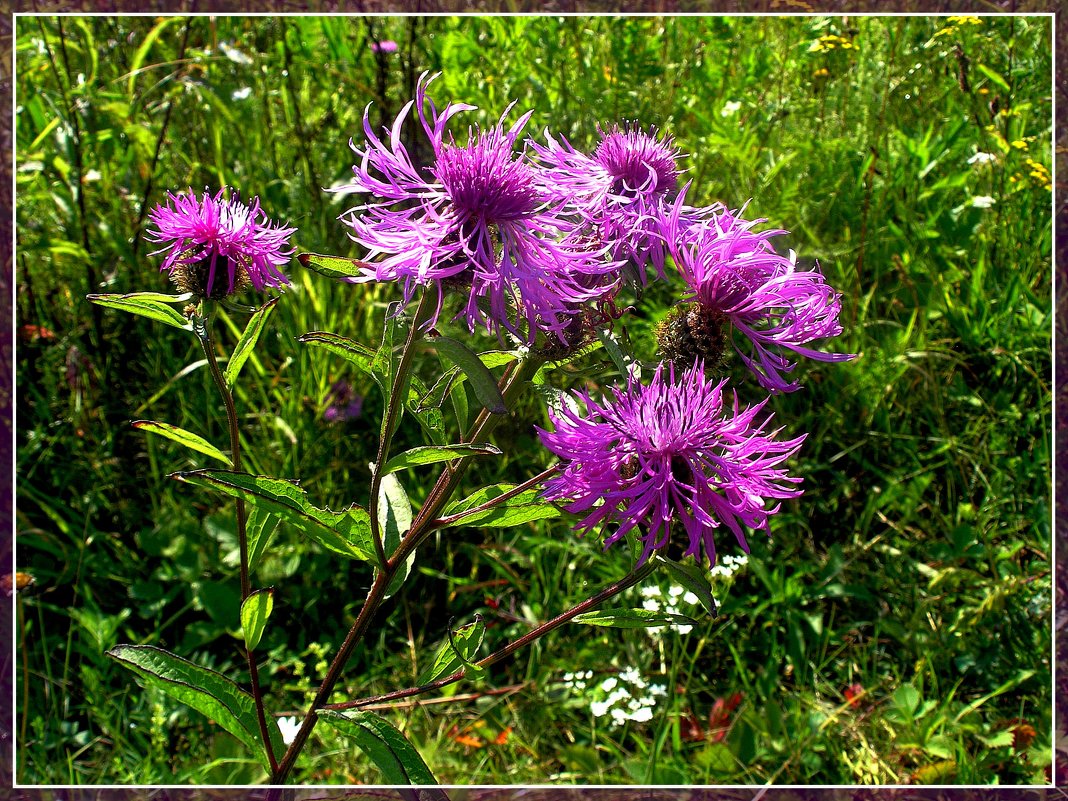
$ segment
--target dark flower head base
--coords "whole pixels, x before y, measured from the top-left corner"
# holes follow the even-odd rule
[[[226,200],[222,189],[214,197],[205,192],[199,201],[193,192],[179,195],[168,193],[166,203],[158,205],[148,214],[151,227],[146,232],[146,239],[164,246],[149,255],[167,254],[160,269],[168,271],[177,287],[201,297],[221,299],[250,285],[259,291],[288,284],[288,280],[278,268],[288,262],[294,251],[288,247],[290,237],[296,230],[272,222],[261,208],[257,197],[246,205],[236,195]]]
[[[742,526],[768,530],[768,517],[778,511],[779,505],[766,508],[768,500],[798,497],[800,479],[789,476],[781,464],[796,453],[805,437],[777,441],[778,430],[766,431],[772,415],[759,419],[766,401],[740,410],[736,395],[730,405],[724,403],[724,382],[714,384],[705,377],[703,364],[698,363],[677,377],[673,367],[660,366],[646,387],[631,378],[624,390],[615,388],[599,403],[586,392],[575,393],[586,409],[582,413],[565,403],[560,411],[549,411],[555,431],[538,430],[544,445],[561,459],[562,471],[545,483],[544,497],[568,502],[567,511],[585,515],[576,527],[588,531],[611,522],[619,526],[605,541],[606,548],[632,531],[638,531],[643,544],[642,563],[653,553],[668,549],[673,522],[680,521],[689,541],[685,554],[701,560],[702,551],[712,567],[717,559],[713,532],[722,524],[732,531],[743,550],[749,550]]]
[[[749,221],[725,210],[697,223],[685,212],[683,189],[662,226],[662,234],[675,264],[691,290],[690,298],[699,306],[698,320],[721,319],[750,342],[752,356],[745,353],[735,344],[740,356],[764,388],[778,393],[797,390],[801,385],[785,378],[797,365],[781,352],[786,351],[819,361],[838,362],[856,358],[852,353],[825,353],[805,346],[811,341],[840,335],[840,296],[826,282],[819,270],[796,270],[795,253],[783,257],[770,246],[768,239],[787,232],[779,230],[752,231],[763,220]],[[683,365],[708,355],[699,351],[679,356]],[[664,353],[671,353],[670,342]]]
[[[425,93],[433,78],[422,75],[414,101],[404,107],[383,141],[372,131],[366,111],[364,119],[365,147],[349,143],[359,158],[353,183],[344,190],[369,193],[378,198],[349,210],[341,217],[351,228],[350,238],[368,250],[366,260],[374,263],[356,280],[400,282],[406,304],[420,287],[432,284],[465,291],[466,299],[457,317],[464,318],[471,332],[480,327],[492,332],[506,330],[532,344],[540,330],[565,338],[573,309],[610,291],[616,267],[576,235],[575,225],[561,214],[561,204],[541,190],[533,167],[522,152],[516,153],[516,141],[531,115],[529,111],[506,129],[507,109],[494,128],[469,130],[466,144],[458,144],[446,128],[452,116],[475,107],[452,103],[439,113]],[[433,152],[432,164],[422,168],[413,164],[400,135],[413,104]],[[439,308],[427,325],[436,324]]]

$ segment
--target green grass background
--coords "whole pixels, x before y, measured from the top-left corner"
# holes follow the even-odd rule
[[[721,201],[793,233],[783,240],[843,292],[843,334],[832,346],[861,354],[852,364],[801,366],[804,391],[771,402],[787,432],[811,432],[794,468],[807,492],[774,518],[772,539],[755,536],[749,565],[718,587],[722,614],[684,635],[567,627],[492,672],[487,685],[455,687],[467,699],[386,710],[445,783],[1026,783],[1045,780],[1051,745],[1050,629],[1051,19],[791,18],[165,18],[19,18],[17,26],[17,565],[37,582],[17,598],[17,780],[29,783],[248,783],[263,780],[257,763],[203,717],[141,687],[102,653],[118,642],[155,644],[243,680],[237,628],[236,538],[230,506],[166,478],[200,463],[187,452],[129,428],[130,419],[159,419],[226,442],[215,398],[194,341],[148,321],[89,306],[85,293],[166,289],[139,231],[165,190],[231,184],[298,228],[299,249],[348,255],[341,200],[320,190],[347,180],[365,105],[375,126],[394,118],[423,70],[442,71],[431,95],[481,107],[466,118],[492,124],[512,100],[535,111],[528,133],[548,127],[583,148],[596,142],[596,125],[632,119],[670,131],[685,152],[697,202]],[[249,471],[300,478],[317,505],[364,502],[382,400],[335,358],[294,341],[304,331],[331,330],[374,345],[393,286],[338,286],[292,266],[293,282],[237,392]],[[487,648],[497,647],[623,574],[630,555],[573,536],[564,520],[502,531],[460,530],[421,551],[412,580],[350,663],[337,698],[363,696],[412,684],[454,618],[492,620]],[[347,629],[371,577],[283,532],[256,580],[276,587],[276,611],[260,649],[270,711],[296,713]],[[631,666],[670,690],[651,721],[613,728],[563,676],[589,669],[592,685]],[[496,431],[507,457],[477,465],[467,483],[520,480],[549,464],[531,429],[546,418],[533,399]],[[309,783],[374,782],[377,774],[351,745],[320,728],[293,778]],[[620,324],[643,358],[653,358],[652,330],[681,292],[679,281],[656,285]],[[343,378],[366,394],[363,419],[331,425],[322,420],[330,385]],[[610,381],[615,371],[601,350],[553,378],[561,386]],[[741,694],[723,737],[709,731],[715,702]],[[406,477],[416,501],[434,479],[430,471]],[[370,41],[396,40],[397,53],[372,53]],[[397,446],[418,444],[418,430],[406,423]],[[755,399],[752,382],[733,364],[742,392]],[[228,348],[245,321],[231,312]],[[865,694],[851,705],[844,691],[856,684]],[[996,155],[994,163],[968,163],[977,152]]]

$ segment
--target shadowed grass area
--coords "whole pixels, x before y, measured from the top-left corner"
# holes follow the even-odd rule
[[[17,28],[17,565],[37,582],[17,599],[19,781],[37,783],[259,783],[261,766],[206,718],[138,685],[103,653],[118,642],[155,644],[245,681],[237,631],[236,529],[231,505],[166,477],[203,464],[198,456],[128,426],[132,419],[164,420],[222,444],[227,435],[195,342],[148,320],[89,306],[86,293],[167,289],[141,233],[148,209],[169,190],[231,184],[298,228],[298,249],[356,256],[337,217],[356,200],[321,190],[347,182],[365,108],[374,127],[393,121],[423,70],[442,71],[431,96],[480,106],[469,119],[492,124],[510,102],[536,110],[526,133],[549,129],[582,149],[596,142],[597,126],[631,119],[669,131],[685,153],[695,203],[722,202],[792,233],[780,241],[843,293],[843,334],[832,347],[860,354],[854,363],[801,365],[802,392],[771,400],[785,434],[810,434],[791,472],[804,477],[805,495],[775,516],[771,540],[751,535],[752,555],[714,583],[721,612],[688,632],[567,627],[445,698],[396,703],[384,714],[405,731],[442,783],[1028,783],[1045,781],[1051,746],[1051,395],[1050,20],[1045,18],[427,18],[19,18]],[[371,384],[336,357],[296,341],[306,331],[333,331],[374,346],[395,286],[340,286],[292,264],[292,282],[235,391],[249,472],[298,478],[317,506],[365,503],[383,401]],[[419,551],[412,578],[352,660],[335,698],[366,697],[415,683],[449,626],[483,615],[487,653],[622,576],[631,554],[577,537],[558,519],[510,529],[453,530]],[[275,586],[277,607],[259,650],[270,712],[297,715],[350,624],[371,579],[369,567],[341,564],[291,531],[282,531],[256,575],[259,586]],[[532,426],[547,424],[542,403],[530,397],[495,434],[506,455],[474,465],[464,487],[524,479],[550,464]],[[353,745],[320,728],[293,778],[310,784],[379,780]],[[653,284],[614,329],[652,361],[655,329],[684,290],[678,277]],[[619,376],[603,349],[551,375],[555,386],[603,385]],[[627,599],[698,609],[657,573]],[[323,417],[339,381],[364,399],[360,418],[331,422]],[[403,475],[415,503],[421,501],[437,476],[432,467]],[[736,359],[726,365],[746,403],[759,397]],[[632,701],[653,715],[619,724],[610,709]],[[229,353],[246,319],[234,310],[223,323]],[[421,444],[410,419],[397,434],[396,449]],[[395,40],[395,53],[370,44]]]

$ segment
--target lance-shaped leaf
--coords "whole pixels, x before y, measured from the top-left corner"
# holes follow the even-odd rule
[[[678,625],[696,625],[697,621],[684,615],[653,610],[639,609],[611,609],[593,611],[576,616],[573,622],[598,626],[620,628],[645,628]]]
[[[392,557],[396,552],[404,535],[410,530],[414,515],[412,507],[406,491],[395,475],[384,475],[379,490],[378,517],[379,529],[382,533],[384,549],[388,557]],[[384,598],[389,598],[399,590],[408,576],[415,557],[414,550],[398,569],[387,588]]]
[[[497,380],[478,355],[462,343],[449,337],[440,336],[429,341],[432,346],[463,371],[471,385],[477,399],[490,412],[496,414],[506,414],[507,410]]]
[[[371,375],[371,363],[375,356],[375,352],[366,346],[353,340],[333,333],[332,332],[310,332],[298,337],[298,341],[318,347],[340,356],[365,374]]]
[[[173,296],[146,292],[144,293],[116,294],[90,294],[86,298],[94,303],[105,307],[118,309],[150,318],[184,330],[193,331],[192,322],[169,304],[187,301],[189,296]]]
[[[475,615],[475,621],[454,630],[450,629],[449,636],[439,647],[432,661],[417,679],[417,685],[424,685],[456,672],[463,665],[470,665],[482,643],[485,633],[485,625],[480,615]]]
[[[224,494],[244,500],[247,504],[275,515],[334,553],[362,561],[374,560],[374,549],[370,532],[370,520],[367,511],[355,505],[339,512],[315,507],[308,501],[306,493],[295,481],[222,470],[199,470],[172,474],[177,480],[215,490]]]
[[[302,253],[297,256],[297,260],[305,267],[327,277],[337,280],[348,280],[359,276],[364,269],[373,269],[373,265],[355,259],[310,253]]]
[[[695,565],[684,565],[658,554],[653,557],[664,564],[678,583],[695,594],[702,605],[711,616],[716,617],[718,610],[711,588],[708,571]]]
[[[382,773],[388,785],[437,785],[436,780],[428,767],[414,747],[404,735],[382,717],[366,711],[344,713],[333,710],[320,710],[318,714],[320,720],[353,739],[358,747],[372,760]]]
[[[625,376],[631,376],[636,380],[641,379],[641,363],[635,358],[628,345],[622,341],[616,333],[607,328],[599,328],[596,333],[599,340],[621,374]]]
[[[516,485],[503,483],[482,488],[463,499],[450,504],[442,513],[443,518],[462,516],[450,523],[450,527],[468,527],[472,526],[505,528],[518,525],[535,520],[557,518],[561,513],[557,507],[539,498],[537,488],[531,488],[485,509],[477,509],[514,489]]]
[[[439,446],[419,446],[399,454],[384,464],[383,473],[387,474],[417,466],[465,458],[478,455],[501,455],[502,451],[494,445],[487,443],[473,443]]]
[[[186,430],[162,422],[143,420],[132,421],[132,426],[141,430],[158,435],[178,443],[193,450],[221,461],[232,466],[231,459],[220,450],[200,436]]]
[[[251,354],[266,324],[268,318],[280,299],[276,297],[268,301],[252,315],[225,368],[224,375],[228,387],[233,387],[240,370]]]
[[[261,589],[250,594],[242,603],[240,611],[240,616],[242,631],[248,650],[252,651],[256,648],[260,641],[268,619],[273,611],[273,589]]]
[[[270,769],[260,733],[253,698],[228,678],[212,670],[201,667],[166,651],[152,646],[120,645],[108,651],[108,655],[137,674],[145,686],[154,687],[210,718],[248,747],[261,761],[266,769]],[[277,755],[284,753],[285,747],[276,726],[268,726],[273,751]]]
[[[261,508],[253,506],[249,511],[246,523],[247,544],[248,548],[249,570],[253,570],[265,552],[278,526],[279,518]]]

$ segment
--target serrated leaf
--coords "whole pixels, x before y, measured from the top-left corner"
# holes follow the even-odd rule
[[[395,475],[384,475],[379,490],[378,515],[379,529],[382,533],[384,550],[388,557],[392,557],[396,552],[404,535],[410,530],[413,519],[413,510],[406,491]],[[389,598],[399,590],[408,576],[415,557],[414,551],[398,569],[387,588],[384,598]]]
[[[253,698],[225,676],[209,669],[201,667],[166,651],[152,646],[119,645],[107,652],[109,656],[136,673],[146,686],[154,687],[212,719],[247,746],[261,761],[268,771],[270,767],[262,742]],[[285,748],[277,727],[268,726],[273,751],[277,755],[284,753]]]
[[[252,315],[225,368],[224,375],[228,387],[233,387],[240,370],[251,354],[266,324],[268,318],[280,299],[276,297],[268,301]]]
[[[429,341],[435,349],[446,357],[464,373],[470,383],[476,397],[487,410],[495,414],[506,414],[507,410],[497,380],[477,354],[462,343],[449,337],[441,336]]]
[[[718,612],[716,603],[712,593],[708,571],[695,565],[683,565],[658,553],[654,558],[664,564],[678,583],[695,594],[706,611],[714,618]]]
[[[419,446],[399,454],[388,461],[383,468],[383,473],[387,474],[417,466],[465,458],[478,455],[501,455],[502,451],[495,446],[488,443],[472,443],[440,446]]]
[[[258,507],[252,507],[249,511],[246,523],[246,534],[248,551],[249,571],[253,570],[265,552],[277,528],[280,518]]]
[[[305,267],[327,277],[337,280],[346,280],[358,277],[366,270],[375,268],[372,264],[349,258],[309,253],[302,253],[297,256],[297,260]]]
[[[273,611],[273,589],[262,589],[251,593],[241,605],[240,616],[242,631],[248,650],[252,651],[256,648],[260,641],[268,619]]]
[[[322,348],[343,358],[362,372],[371,376],[371,363],[375,356],[375,352],[366,346],[348,338],[328,332],[310,332],[298,337],[298,341]]]
[[[158,293],[131,293],[129,294],[90,294],[86,298],[97,305],[121,310],[153,319],[183,330],[193,331],[192,322],[168,304],[182,301],[175,300],[173,296],[162,296]],[[161,297],[171,298],[161,301]]]
[[[318,715],[321,720],[343,734],[352,737],[356,744],[382,772],[386,785],[437,785],[436,780],[425,762],[404,735],[383,718],[367,711],[341,713],[333,710],[319,710]]]
[[[698,621],[684,615],[644,609],[613,609],[593,611],[579,615],[574,618],[574,622],[590,625],[619,628],[646,628],[677,625],[696,625]]]
[[[232,466],[231,459],[220,450],[200,436],[172,425],[156,421],[139,420],[131,422],[132,426],[146,432],[158,435],[198,452],[221,461],[228,465]]]
[[[485,633],[485,625],[480,615],[475,615],[475,621],[450,632],[451,636],[447,637],[438,648],[431,664],[422,672],[417,680],[416,685],[424,685],[455,672],[464,664],[472,661],[482,643]]]
[[[505,528],[518,525],[535,520],[558,518],[561,513],[557,507],[539,498],[537,488],[524,491],[487,509],[471,513],[451,523],[449,527],[467,527],[471,526]],[[462,514],[468,510],[476,508],[514,489],[516,484],[497,484],[482,488],[463,499],[452,503],[443,511],[442,516],[446,518]]]
[[[355,505],[339,512],[315,507],[309,502],[305,491],[294,481],[223,470],[198,470],[172,474],[177,480],[215,490],[232,497],[240,498],[250,505],[275,515],[334,553],[362,561],[373,561],[375,557],[370,531],[370,520],[367,511]]]

